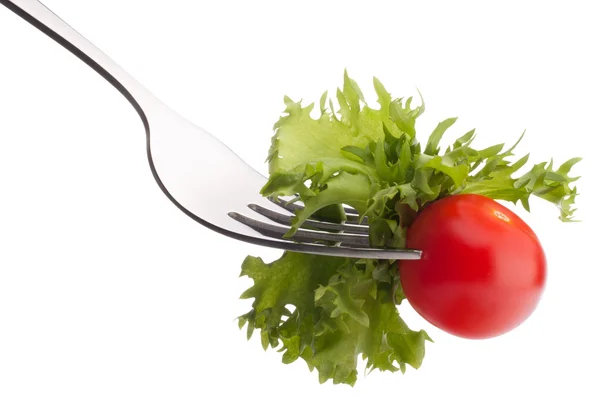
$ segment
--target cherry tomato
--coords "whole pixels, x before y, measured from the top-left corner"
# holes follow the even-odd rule
[[[440,199],[423,209],[407,231],[407,246],[423,250],[422,260],[399,261],[399,270],[402,287],[409,303],[427,321],[450,334],[471,339],[482,339],[501,335],[517,327],[529,317],[539,303],[546,281],[546,258],[539,240],[531,228],[518,216],[506,207],[485,196],[468,194],[459,194]]]

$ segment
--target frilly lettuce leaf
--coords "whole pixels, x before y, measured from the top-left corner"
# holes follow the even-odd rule
[[[255,257],[247,257],[242,266],[242,275],[253,279],[254,285],[242,294],[242,298],[254,298],[252,310],[239,318],[240,328],[246,327],[248,339],[259,329],[264,349],[273,348],[282,353],[282,361],[287,364],[303,358],[310,370],[317,369],[320,383],[331,380],[335,383],[354,385],[357,379],[359,357],[366,361],[367,370],[396,371],[406,371],[406,364],[419,369],[425,355],[425,341],[431,340],[425,331],[411,331],[399,316],[394,289],[398,278],[390,272],[390,266],[367,261],[286,252],[280,259],[268,264]]]
[[[340,158],[340,149],[345,146],[365,147],[371,141],[383,138],[380,124],[390,119],[391,98],[381,83],[376,80],[376,87],[378,88],[380,108],[376,109],[364,106],[364,98],[357,84],[345,72],[343,88],[337,90],[335,97],[339,108],[334,113],[334,104],[332,99],[327,100],[327,91],[322,95],[320,102],[320,115],[316,120],[310,116],[316,104],[312,103],[304,107],[300,102],[295,102],[286,95],[284,102],[286,106],[284,114],[274,126],[275,131],[268,157],[270,174],[285,172],[292,170],[302,165],[326,159]]]
[[[458,138],[443,152],[439,143],[458,118],[449,118],[440,122],[432,132],[424,138],[425,145],[421,146],[416,129],[417,118],[424,113],[424,105],[415,106],[412,99],[393,98],[378,80],[374,78],[374,86],[381,108],[374,109],[365,104],[363,95],[357,84],[345,72],[343,89],[337,91],[338,109],[324,107],[325,97],[321,99],[321,116],[314,120],[310,115],[311,105],[305,108],[286,97],[286,114],[277,122],[269,157],[271,176],[261,193],[266,196],[289,195],[306,204],[307,208],[299,213],[287,236],[292,237],[298,228],[321,208],[335,204],[346,204],[355,207],[362,217],[368,217],[374,222],[369,226],[376,231],[372,238],[399,234],[391,231],[396,228],[391,224],[388,232],[377,232],[385,227],[378,219],[397,222],[399,214],[393,211],[402,203],[417,212],[428,203],[449,195],[464,193],[480,194],[492,198],[521,204],[526,210],[530,210],[530,199],[533,195],[557,206],[561,221],[573,221],[574,205],[577,189],[571,186],[578,178],[569,176],[570,169],[582,159],[573,157],[554,170],[552,161],[535,164],[527,172],[521,172],[529,159],[528,155],[513,161],[514,151],[523,136],[511,147],[502,153],[504,143],[481,149],[474,147],[475,130],[471,130]],[[379,240],[372,245],[391,244]],[[402,241],[391,241],[397,245]]]

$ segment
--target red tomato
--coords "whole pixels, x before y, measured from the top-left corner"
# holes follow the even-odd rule
[[[510,210],[490,198],[479,195],[464,194],[446,197],[427,206],[417,217],[407,232],[407,246],[423,250],[422,260],[400,261],[399,268],[401,283],[408,301],[420,315],[432,324],[451,334],[465,338],[478,339],[494,337],[510,331],[526,320],[537,306],[546,283],[546,257],[537,236],[525,222]]]

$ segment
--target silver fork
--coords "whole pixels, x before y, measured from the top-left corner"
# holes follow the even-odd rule
[[[0,0],[1,4],[50,37],[93,69],[110,83],[129,101],[140,117],[146,132],[147,154],[151,172],[162,191],[183,213],[204,226],[229,237],[258,245],[298,252],[346,257],[396,260],[401,259],[420,259],[421,251],[414,249],[378,249],[369,246],[368,226],[359,223],[356,211],[347,208],[348,220],[344,223],[338,224],[311,219],[304,224],[292,238],[284,240],[283,235],[288,231],[293,213],[300,206],[286,203],[284,199],[267,199],[259,194],[259,190],[266,182],[266,178],[248,165],[226,146],[210,134],[181,117],[154,96],[107,56],[37,0]],[[219,168],[219,174],[212,173],[215,165],[222,165],[228,168]]]

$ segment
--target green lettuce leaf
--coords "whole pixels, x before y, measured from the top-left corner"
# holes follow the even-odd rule
[[[370,141],[382,138],[381,124],[390,118],[390,100],[389,95],[382,85],[378,82],[380,109],[375,109],[363,106],[363,96],[357,84],[344,73],[344,86],[335,93],[339,108],[334,110],[333,100],[329,102],[330,108],[326,107],[327,93],[324,93],[320,103],[320,117],[315,119],[310,116],[314,108],[314,102],[304,107],[300,102],[295,102],[286,95],[284,102],[286,106],[284,114],[274,126],[275,132],[268,155],[269,169],[270,174],[290,171],[301,165],[325,159],[341,158],[341,149],[346,146],[365,147]]]
[[[247,257],[242,266],[242,275],[251,278],[255,284],[242,294],[242,298],[254,298],[251,311],[239,318],[240,328],[246,327],[248,338],[252,337],[255,330],[260,330],[262,344],[266,351],[270,346],[282,353],[282,361],[287,364],[302,359],[310,370],[317,369],[320,383],[332,380],[334,384],[342,383],[354,385],[357,379],[359,357],[365,360],[368,371],[377,369],[383,371],[406,371],[406,364],[416,369],[421,366],[425,353],[425,341],[431,340],[425,331],[411,331],[399,316],[394,289],[397,285],[398,278],[389,264],[383,265],[374,262],[287,252],[278,260],[266,265],[260,258]]]
[[[403,233],[392,223],[381,221],[382,214],[386,214],[383,221],[397,221],[400,216],[395,210],[402,203],[417,211],[429,203],[450,195],[461,193],[481,194],[491,198],[521,204],[526,210],[530,210],[530,197],[534,196],[552,203],[557,207],[561,221],[574,221],[574,205],[577,189],[571,186],[578,178],[569,176],[571,169],[582,159],[573,157],[554,170],[551,162],[536,163],[529,171],[518,175],[528,160],[528,155],[512,161],[513,153],[523,136],[511,147],[502,153],[505,144],[499,144],[479,150],[474,147],[475,130],[471,130],[458,138],[442,153],[440,143],[457,118],[449,118],[441,122],[427,138],[423,151],[416,130],[417,118],[424,113],[424,105],[415,106],[412,99],[393,98],[378,80],[374,78],[374,86],[381,107],[377,110],[366,105],[361,91],[356,83],[344,74],[344,87],[337,92],[338,109],[321,107],[321,117],[315,120],[310,115],[311,105],[305,108],[287,99],[286,115],[275,125],[275,133],[269,159],[271,176],[261,193],[266,196],[291,195],[307,207],[299,212],[287,236],[292,237],[299,227],[323,207],[344,203],[357,209],[361,218],[370,218],[372,245],[397,247],[403,244]],[[327,104],[323,96],[321,104]]]

